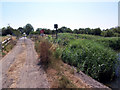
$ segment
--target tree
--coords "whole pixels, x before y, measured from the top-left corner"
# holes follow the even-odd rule
[[[107,30],[106,32],[105,30],[101,32],[101,36],[102,36],[106,37],[107,35]]]
[[[18,32],[19,30],[22,35],[25,31],[24,30],[24,28],[20,27],[19,26],[18,30]]]
[[[49,29],[44,29],[44,33],[47,34],[52,34],[52,31]]]
[[[107,33],[106,37],[110,37],[114,36],[114,32],[110,30],[108,30]]]
[[[58,33],[63,33],[63,31],[60,27],[58,30]]]
[[[40,30],[42,30],[42,28],[37,28],[36,31],[37,34],[40,34]]]
[[[72,30],[71,29],[64,26],[58,29],[58,33],[72,33]]]
[[[99,28],[97,28],[93,30],[93,34],[96,35],[101,35],[101,29]]]
[[[85,34],[91,34],[91,29],[89,28],[85,28]]]
[[[13,29],[12,33],[16,36],[19,37],[21,34],[19,30]]]
[[[24,30],[27,35],[29,35],[31,31],[34,31],[34,29],[32,25],[30,24],[26,24],[26,26],[24,26]]]
[[[74,28],[73,33],[78,34],[79,34],[79,30],[75,29]]]
[[[79,33],[80,34],[84,34],[85,32],[86,31],[82,28],[79,28],[78,34]]]
[[[8,34],[12,35],[13,33],[13,28],[9,26],[7,28],[3,27],[2,30],[2,35],[5,36]]]
[[[55,34],[56,32],[56,30],[52,30],[52,34]]]

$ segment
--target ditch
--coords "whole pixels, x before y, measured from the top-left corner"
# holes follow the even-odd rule
[[[104,83],[111,88],[120,88],[120,65],[119,65],[116,70],[116,75],[115,79],[110,82]],[[120,62],[120,51],[118,54],[118,59]]]

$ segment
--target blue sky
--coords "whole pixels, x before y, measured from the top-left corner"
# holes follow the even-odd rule
[[[35,28],[33,29],[40,28],[47,28],[54,29],[54,24],[58,24],[59,27],[64,26],[66,26],[72,29],[85,28],[89,27],[92,28],[96,28],[101,27],[99,28],[104,29],[114,27],[118,25],[118,2],[79,2],[73,1],[67,2],[61,1],[63,2],[49,2],[45,1],[47,2],[1,2],[2,7],[1,11],[2,25],[1,27],[5,26],[5,27],[9,24],[14,28],[22,27],[29,23]]]

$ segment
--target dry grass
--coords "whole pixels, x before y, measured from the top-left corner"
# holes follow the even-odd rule
[[[8,36],[1,36],[0,40],[4,41],[4,40],[8,38]]]
[[[38,49],[40,50],[40,54],[39,57],[41,61],[41,63],[46,64],[48,64],[50,61],[50,57],[51,53],[49,49],[50,49],[51,45],[48,41],[44,40],[46,41],[41,41]]]
[[[76,86],[72,83],[71,82],[65,75],[62,75],[60,79],[59,80],[59,84],[58,88],[75,88]]]
[[[15,36],[12,36],[12,40],[15,41],[17,40]]]
[[[7,53],[11,51],[12,49],[16,44],[16,37],[12,37],[12,38],[9,44],[3,49],[2,50],[2,57],[4,57]]]
[[[26,56],[26,52],[25,47],[26,47],[23,43],[22,47],[24,48],[22,53],[18,55],[14,62],[10,67],[7,74],[9,79],[13,79],[13,83],[11,84],[9,88],[16,88],[16,86],[19,76],[20,72],[20,68],[21,70],[23,66],[24,65]]]
[[[54,53],[56,50],[57,45],[52,44],[45,40],[46,39],[41,39],[40,43],[37,43],[37,45],[35,45],[40,47],[36,47],[40,54],[39,57],[41,61],[41,64],[42,62],[44,67],[45,65],[45,68],[44,68],[47,74],[48,82],[50,83],[50,87],[53,88],[89,88],[89,86],[88,86],[84,83],[78,78],[74,75],[74,69],[64,63],[63,62],[60,58],[56,58],[54,54]]]

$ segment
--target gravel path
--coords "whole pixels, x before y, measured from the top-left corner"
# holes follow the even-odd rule
[[[42,67],[40,68],[41,67],[37,65],[37,54],[34,48],[34,43],[29,39],[20,39],[17,44],[10,53],[3,58],[2,59],[0,63],[2,63],[2,88],[12,88],[10,87],[15,88],[49,88],[49,86],[46,75]]]

